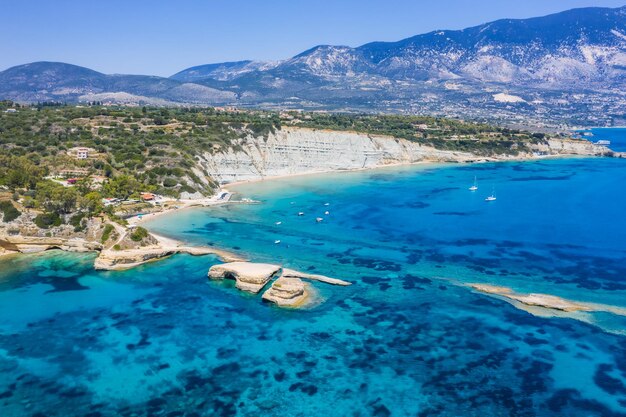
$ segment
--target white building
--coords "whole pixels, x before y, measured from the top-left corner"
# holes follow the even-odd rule
[[[74,157],[78,159],[88,159],[89,157],[94,151],[93,149],[85,147],[76,147],[69,150],[69,154]]]

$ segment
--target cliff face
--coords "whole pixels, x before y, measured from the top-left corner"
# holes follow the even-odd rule
[[[402,163],[414,163],[422,161],[441,162],[471,162],[513,158],[513,156],[502,156],[495,158],[489,158],[465,152],[439,150],[402,139],[351,132],[344,132],[295,128],[284,128],[266,138],[255,138],[249,137],[241,141],[234,147],[220,153],[205,153],[199,157],[199,169],[195,170],[199,177],[208,180],[207,175],[221,184],[239,181],[254,180],[285,175],[370,168]],[[599,155],[609,151],[606,148],[594,145],[586,141],[562,140],[550,140],[543,144],[534,146],[531,153],[516,156],[526,158],[536,157],[533,152],[552,155],[568,154],[579,155]]]

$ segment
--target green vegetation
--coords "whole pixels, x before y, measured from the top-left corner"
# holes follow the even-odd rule
[[[11,201],[0,201],[0,213],[2,213],[2,221],[7,223],[12,221],[18,218],[22,213],[15,207]]]
[[[148,232],[145,228],[141,227],[136,227],[130,235],[131,240],[135,242],[139,242],[141,241],[148,236]]]
[[[219,152],[232,146],[236,150],[241,147],[234,141],[245,141],[249,136],[264,137],[286,126],[358,132],[402,138],[440,149],[471,152],[480,155],[515,154],[544,139],[543,135],[457,120],[419,116],[348,114],[221,110],[210,108],[187,108],[123,107],[94,105],[80,106],[51,105],[17,106],[10,102],[0,102],[0,188],[13,193],[15,201],[20,201],[24,207],[45,212],[38,216],[38,226],[46,228],[66,220],[77,230],[82,230],[86,218],[105,212],[112,220],[124,223],[122,219],[116,219],[110,206],[104,209],[102,198],[139,199],[142,192],[150,192],[178,198],[183,193],[209,193],[214,184],[205,184],[199,179],[197,157],[204,153]],[[76,147],[89,148],[88,158],[77,158]],[[60,184],[62,178],[75,178],[73,188]],[[7,107],[18,107],[18,112],[4,113]],[[8,214],[2,210],[5,219],[15,216],[15,211]]]
[[[87,213],[83,212],[79,212],[71,217],[69,221],[70,225],[74,226],[74,231],[77,232],[83,231],[86,227],[86,221],[87,221],[86,217]]]
[[[110,224],[106,224],[103,233],[101,237],[101,243],[104,244],[108,241],[110,237],[112,232],[114,231],[114,227]]]
[[[531,143],[537,143],[545,138],[545,134],[533,134],[517,130],[497,127],[485,124],[460,121],[452,119],[421,116],[393,115],[363,115],[341,114],[311,113],[302,114],[295,112],[289,112],[287,117],[297,126],[318,129],[338,130],[390,136],[405,139],[444,150],[471,152],[478,155],[499,155],[504,154],[517,155],[519,151],[527,149],[527,145]]]
[[[120,177],[117,184],[108,184],[102,191],[103,196],[120,198],[137,197],[139,192],[154,192],[178,198],[181,191],[207,193],[211,190],[190,169],[196,165],[196,156],[203,152],[213,152],[229,147],[233,140],[253,135],[263,136],[280,129],[281,121],[276,113],[256,111],[252,112],[221,111],[211,108],[176,108],[81,106],[51,106],[21,107],[17,113],[7,114],[2,111],[14,104],[0,101],[0,149],[5,156],[0,156],[0,186],[4,185],[11,189],[31,189],[47,175],[61,175],[67,171],[103,176],[113,181]],[[70,155],[72,148],[86,147],[91,150],[88,159],[78,159]]]
[[[58,213],[43,213],[38,215],[34,218],[34,222],[39,228],[43,229],[47,229],[53,227],[59,226],[62,224],[62,220]]]
[[[34,155],[29,157],[21,156],[5,155],[0,152],[0,185],[5,186],[11,190],[22,189],[33,189],[38,181],[40,181],[47,172],[46,168],[36,165],[41,161]],[[3,129],[0,124],[0,131]]]

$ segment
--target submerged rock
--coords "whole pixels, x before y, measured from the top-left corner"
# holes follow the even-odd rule
[[[280,306],[296,307],[301,305],[306,302],[309,297],[309,292],[306,284],[300,278],[288,278],[283,276],[277,279],[267,291],[262,296],[263,299],[274,303]]]
[[[234,279],[236,282],[236,287],[241,290],[253,293],[258,293],[267,283],[274,276],[281,270],[280,266],[271,264],[242,262],[232,262],[230,263],[215,265],[210,268],[207,276],[211,279]]]
[[[511,289],[507,287],[497,286],[486,284],[469,284],[470,287],[480,292],[500,296],[506,299],[516,301],[529,306],[533,306],[562,311],[566,312],[583,311],[593,311],[590,307],[584,303],[576,302],[564,299],[553,295],[532,293],[530,294],[522,294],[516,293]]]

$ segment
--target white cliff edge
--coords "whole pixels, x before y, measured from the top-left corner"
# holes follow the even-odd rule
[[[477,162],[519,159],[533,159],[547,156],[570,155],[602,155],[612,152],[607,148],[583,140],[561,139],[550,139],[542,143],[533,144],[530,152],[492,157],[479,156],[468,152],[440,150],[403,139],[361,133],[310,129],[306,128],[286,127],[264,138],[251,136],[241,140],[231,147],[220,152],[202,154],[198,156],[198,167],[194,170],[198,177],[208,182],[208,176],[221,184],[300,174],[373,168],[399,164],[407,164],[423,162]]]

